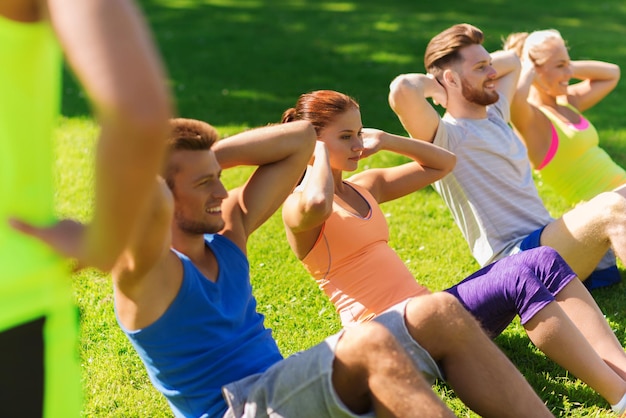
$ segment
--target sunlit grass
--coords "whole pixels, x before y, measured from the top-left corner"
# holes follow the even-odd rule
[[[283,111],[294,104],[299,94],[315,89],[337,89],[359,99],[365,124],[397,133],[404,132],[386,102],[389,81],[400,72],[422,71],[423,51],[430,37],[453,23],[471,22],[485,30],[487,49],[498,49],[501,37],[512,31],[556,27],[568,40],[573,58],[592,57],[626,65],[626,50],[622,43],[626,28],[626,6],[619,2],[545,1],[510,2],[481,0],[418,3],[410,0],[342,2],[203,0],[143,0],[143,5],[167,64],[180,115],[202,119],[214,124],[224,137],[252,127],[278,122]],[[82,317],[81,356],[85,394],[85,417],[171,417],[166,401],[152,387],[136,354],[115,322],[109,276],[87,270],[75,276],[76,298]],[[251,237],[249,251],[252,280],[259,307],[285,356],[311,346],[340,328],[336,313],[288,248],[278,213]],[[436,291],[446,288],[478,268],[442,200],[430,188],[382,206],[390,226],[391,244],[419,281]],[[84,96],[68,76],[64,90],[63,119],[56,135],[58,150],[58,213],[87,221],[92,211],[93,146],[97,129],[89,117]],[[518,322],[513,323],[497,340],[556,416],[609,417],[607,402],[532,347]],[[623,104],[624,88],[623,83],[601,104],[586,114],[599,131],[608,152],[626,166],[626,108]],[[625,284],[594,293],[619,339],[624,343],[626,322],[623,298]],[[540,191],[553,215],[559,215],[569,207],[550,190],[539,184]],[[459,416],[473,416],[444,384],[436,389]],[[361,168],[399,164],[399,157],[382,153],[361,163]],[[251,169],[226,170],[223,181],[230,187],[244,182]]]

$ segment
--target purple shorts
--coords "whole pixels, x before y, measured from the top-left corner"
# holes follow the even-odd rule
[[[467,310],[473,314],[491,338],[495,338],[509,325],[516,315],[520,316],[522,325],[528,321],[541,309],[554,300],[554,296],[560,292],[569,282],[577,278],[574,272],[554,249],[545,246],[528,250],[504,258],[484,267],[454,286],[445,291],[455,296]]]
[[[583,280],[583,284],[590,290],[608,286],[619,283],[621,280],[621,275],[616,264],[615,256],[612,250],[608,250],[594,271],[592,272],[588,278],[580,278]],[[520,244],[520,249],[523,251],[541,246],[540,239],[545,226],[534,231],[525,238]]]

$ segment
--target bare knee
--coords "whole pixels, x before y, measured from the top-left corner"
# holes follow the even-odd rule
[[[405,315],[407,323],[411,325],[418,326],[448,327],[456,324],[462,325],[471,317],[456,298],[452,295],[446,292],[437,292],[432,294],[418,297],[412,299],[407,306]]]
[[[603,220],[607,224],[614,224],[621,219],[626,219],[626,198],[620,194],[615,192],[606,192],[598,194],[587,203],[597,210],[595,211],[598,218]]]
[[[336,357],[342,361],[353,364],[360,363],[364,363],[362,367],[366,367],[365,363],[367,362],[369,357],[377,358],[381,352],[383,353],[391,348],[395,348],[400,345],[395,338],[386,327],[376,322],[371,321],[355,327],[346,329],[337,346],[336,353]]]
[[[433,294],[414,298],[407,306],[405,317],[407,328],[413,339],[429,352],[435,360],[441,359],[450,348],[465,344],[467,340],[474,338],[479,334],[483,334],[484,338],[488,340],[479,324],[473,317],[460,303],[455,297],[445,292],[438,292]]]

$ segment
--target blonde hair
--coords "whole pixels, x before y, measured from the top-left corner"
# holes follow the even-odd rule
[[[547,29],[531,32],[532,33],[525,32],[513,33],[508,36],[504,42],[503,47],[506,50],[513,50],[522,60],[529,59],[536,65],[541,65],[547,61],[549,57],[547,56],[546,47],[548,43],[556,42],[565,45],[565,42],[558,30],[554,29]]]

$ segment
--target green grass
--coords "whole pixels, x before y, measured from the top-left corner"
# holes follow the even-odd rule
[[[354,96],[360,102],[365,125],[403,134],[403,129],[386,103],[389,81],[401,72],[423,71],[422,54],[430,37],[453,23],[470,22],[482,28],[487,35],[486,48],[497,49],[501,38],[510,32],[555,27],[569,40],[572,57],[605,59],[626,68],[626,46],[622,43],[626,32],[626,5],[618,0],[603,0],[598,2],[555,0],[551,1],[459,0],[432,2],[363,0],[359,1],[165,0],[142,0],[142,4],[166,62],[180,115],[207,120],[226,136],[251,127],[279,121],[283,110],[294,104],[299,94],[316,89],[335,89]],[[110,277],[92,270],[75,276],[75,295],[82,317],[80,348],[85,394],[84,416],[129,417],[171,417],[164,399],[153,389],[139,360],[115,322]],[[279,215],[274,217],[251,237],[249,250],[252,279],[259,306],[285,355],[307,348],[340,328],[335,311],[288,249]],[[391,228],[391,243],[420,282],[435,290],[444,289],[478,268],[442,200],[429,188],[383,206]],[[58,149],[58,212],[86,221],[92,212],[92,151],[96,128],[90,118],[85,98],[71,76],[66,74],[62,120],[56,138]],[[511,325],[497,340],[556,416],[593,417],[611,416],[603,399],[533,348],[518,322]],[[586,114],[598,128],[604,146],[622,165],[626,165],[626,109],[621,100],[626,92],[622,81],[614,93]],[[620,340],[625,341],[626,321],[623,300],[625,284],[593,293]],[[459,416],[473,416],[444,384],[435,388]],[[551,190],[540,185],[540,191],[552,213],[557,216],[568,208]],[[361,165],[376,166],[399,163],[398,158],[381,153]],[[250,171],[243,169],[226,172],[225,181],[231,186],[239,183]]]

